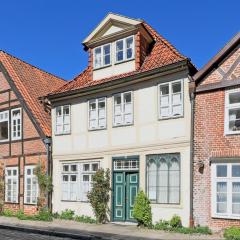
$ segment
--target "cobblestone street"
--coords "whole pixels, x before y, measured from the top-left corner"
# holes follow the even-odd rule
[[[12,230],[0,229],[0,240],[64,240],[72,240],[69,238],[61,238],[52,236],[48,236],[44,235],[30,233],[17,231]]]

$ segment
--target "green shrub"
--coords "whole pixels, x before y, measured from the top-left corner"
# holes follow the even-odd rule
[[[238,227],[231,227],[226,229],[225,228],[224,234],[224,238],[225,236],[226,240],[240,240],[240,228]]]
[[[153,228],[157,230],[165,230],[165,231],[170,229],[170,226],[169,221],[163,220],[161,220],[155,224]]]
[[[78,222],[87,223],[96,223],[96,220],[88,216],[82,215],[80,216],[76,216],[74,220]]]
[[[177,228],[182,227],[181,217],[177,215],[173,215],[173,216],[170,221],[169,223],[172,228]]]
[[[49,222],[53,220],[53,218],[51,212],[46,208],[42,208],[39,212],[38,214],[33,216],[33,220],[42,221],[47,221]]]
[[[11,210],[9,209],[4,209],[3,211],[3,215],[7,217],[15,217],[16,214]]]
[[[62,211],[59,216],[60,219],[69,220],[73,220],[74,218],[75,212],[73,210],[67,209],[63,211]]]
[[[135,201],[133,209],[133,216],[137,221],[139,226],[144,226],[148,227],[152,225],[152,215],[150,201],[143,191],[139,191],[135,199]]]
[[[88,195],[87,195],[94,212],[96,219],[97,223],[105,223],[109,221],[109,212],[110,212],[108,204],[110,199],[110,189],[111,191],[110,184],[110,171],[108,168],[106,171],[103,169],[99,169],[93,176],[92,188]]]

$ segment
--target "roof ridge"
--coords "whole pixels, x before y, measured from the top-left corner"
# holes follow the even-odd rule
[[[67,81],[61,77],[58,76],[49,72],[38,67],[27,62],[26,61],[19,58],[3,50],[0,50],[1,53],[2,51],[2,53],[7,55],[11,57],[16,59],[17,60],[22,62],[27,65],[40,71],[47,74],[59,79],[60,80]]]
[[[151,34],[153,34],[156,39],[154,40],[161,40],[164,45],[166,46],[171,50],[177,55],[180,57],[181,57],[186,59],[187,57],[180,53],[178,49],[171,44],[167,39],[160,34],[150,25],[145,21],[143,21],[143,24]]]

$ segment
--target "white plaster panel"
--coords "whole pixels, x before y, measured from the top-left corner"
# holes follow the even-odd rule
[[[108,145],[108,138],[107,131],[105,130],[99,130],[95,131],[89,131],[88,138],[88,144],[89,148],[99,149],[100,148],[107,147]]]
[[[131,126],[127,126],[129,127],[117,127],[112,130],[112,145],[115,146],[130,144],[134,144],[136,141],[136,128]]]

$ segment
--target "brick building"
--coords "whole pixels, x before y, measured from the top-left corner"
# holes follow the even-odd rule
[[[34,166],[39,162],[45,165],[49,172],[51,156],[50,150],[51,124],[50,115],[45,111],[38,98],[48,93],[61,86],[65,81],[58,78],[4,52],[0,50],[0,162],[5,170],[5,199],[4,208],[11,209],[15,211],[19,209],[23,209],[25,213],[33,214],[36,210],[38,187],[37,180],[33,173]]]
[[[214,229],[220,229],[232,225],[240,225],[240,134],[240,43],[240,33],[238,33],[229,43],[194,76],[195,86],[194,140],[194,145],[193,200],[193,208],[195,224],[207,225]]]

